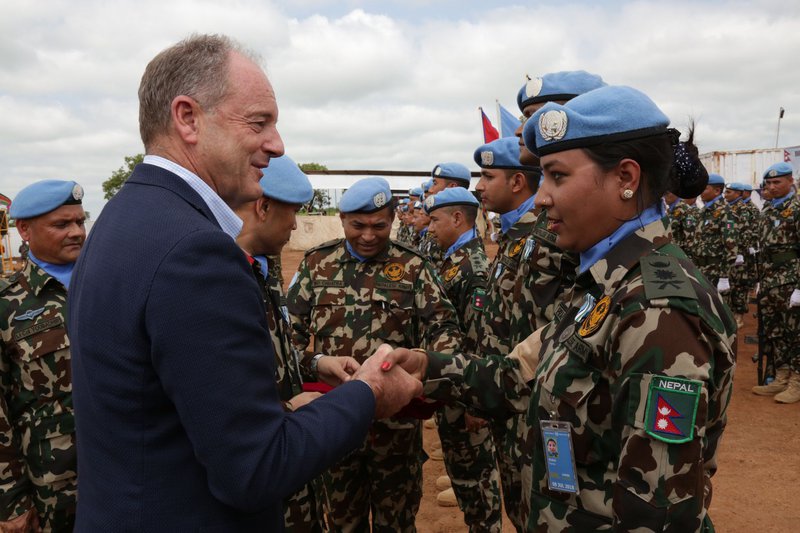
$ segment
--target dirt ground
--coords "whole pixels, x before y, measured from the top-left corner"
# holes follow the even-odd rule
[[[728,411],[729,421],[718,453],[718,470],[713,479],[713,497],[710,512],[717,531],[723,533],[795,533],[800,530],[800,507],[796,503],[797,490],[800,485],[800,404],[782,405],[775,403],[772,398],[755,396],[749,391],[756,383],[756,365],[750,361],[757,347],[744,344],[745,335],[755,335],[756,319],[750,314],[745,319],[745,326],[739,335],[738,358],[732,401]],[[445,474],[443,463],[431,460],[424,464],[424,490],[422,504],[416,520],[419,533],[453,533],[467,531],[459,508],[440,508],[436,502],[437,490],[434,485],[436,478]],[[304,253],[286,250],[282,256],[284,279],[290,281]],[[427,451],[431,451],[431,442],[438,439],[435,429],[424,429],[424,446]],[[496,251],[496,245],[487,242],[487,253],[492,257]],[[504,518],[504,531],[513,531],[509,521]]]

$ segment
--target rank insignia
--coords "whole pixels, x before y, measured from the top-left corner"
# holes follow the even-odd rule
[[[14,319],[18,321],[30,320],[35,318],[44,312],[45,308],[41,306],[41,308],[33,310],[29,310],[22,314],[15,316]]]
[[[385,266],[383,270],[383,273],[389,281],[398,281],[403,278],[404,272],[404,267],[402,264],[394,262],[396,263],[390,263]]]
[[[449,282],[453,279],[455,278],[459,271],[459,269],[458,265],[456,265],[446,271],[444,277],[444,281]]]
[[[515,243],[509,252],[509,257],[514,257],[519,254],[525,245],[527,238],[523,238]]]
[[[683,443],[694,439],[694,428],[698,405],[703,382],[692,380],[654,375],[650,382],[645,413],[645,430],[647,434],[658,440],[669,443]]]
[[[480,288],[476,288],[472,296],[472,308],[478,311],[483,311],[485,305],[486,293],[484,289]]]
[[[597,302],[583,322],[579,330],[579,334],[582,338],[593,334],[599,329],[608,313],[610,309],[611,299],[607,294]]]

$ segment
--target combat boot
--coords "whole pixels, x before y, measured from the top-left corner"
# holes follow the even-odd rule
[[[778,394],[774,398],[776,402],[786,404],[796,403],[796,402],[800,401],[800,373],[796,372],[791,372],[787,388],[782,392]]]
[[[768,384],[755,386],[751,389],[754,394],[765,396],[771,396],[782,392],[786,390],[789,384],[789,379],[791,372],[788,368],[784,367],[778,369],[774,381]]]
[[[441,492],[437,495],[437,502],[439,506],[446,507],[456,507],[458,504],[453,488],[449,488]]]

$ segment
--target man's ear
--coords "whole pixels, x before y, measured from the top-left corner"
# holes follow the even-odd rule
[[[516,172],[510,177],[511,185],[511,189],[514,194],[517,194],[523,191],[527,186],[527,182],[524,173],[520,172]]]
[[[267,212],[269,208],[269,200],[263,195],[255,201],[255,207],[256,213],[258,220],[262,222],[266,220],[267,216]]]
[[[20,219],[16,221],[16,227],[21,238],[25,241],[29,241],[30,235],[30,221],[25,219]]]
[[[202,114],[202,110],[196,100],[186,95],[178,95],[172,100],[170,108],[173,126],[183,141],[189,144],[196,144],[200,127],[200,122]]]

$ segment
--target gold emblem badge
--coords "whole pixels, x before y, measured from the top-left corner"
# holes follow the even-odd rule
[[[383,269],[383,273],[389,281],[398,281],[403,278],[404,272],[404,266],[399,263],[390,263]]]
[[[448,282],[455,278],[458,273],[459,269],[460,268],[456,265],[446,271],[444,278],[445,281]]]
[[[611,299],[609,296],[605,296],[597,302],[592,310],[584,320],[579,330],[579,334],[583,337],[591,335],[599,329],[608,313],[610,308]]]
[[[781,216],[785,218],[787,218],[791,217],[793,212],[791,207],[789,207],[787,208],[781,212]]]
[[[528,238],[524,238],[517,242],[516,242],[512,248],[509,253],[509,257],[514,257],[519,254],[519,253],[523,248]]]

